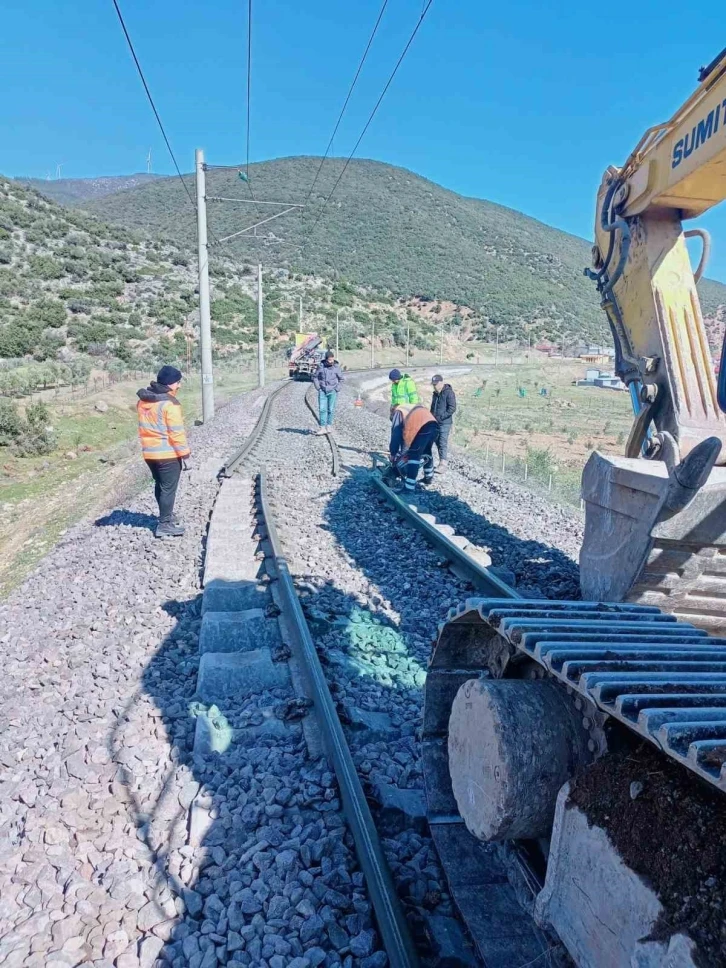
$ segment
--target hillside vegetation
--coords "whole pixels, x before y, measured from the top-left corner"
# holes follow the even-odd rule
[[[193,362],[198,359],[198,308],[196,264],[184,250],[168,242],[148,240],[122,226],[109,226],[83,212],[58,206],[33,190],[0,177],[0,393],[17,394],[63,382],[83,382],[93,368],[121,371],[125,368],[152,370],[163,362],[176,361],[186,366],[188,351]],[[454,339],[471,335],[465,307],[417,302],[400,303],[386,293],[271,268],[265,272],[264,324],[268,350],[281,356],[292,343],[298,324],[299,299],[303,299],[305,328],[333,335],[337,313],[341,313],[341,349],[361,348],[374,326],[377,346],[405,345],[406,327],[410,325],[413,349],[432,349],[443,322],[448,322]],[[220,256],[211,261],[213,343],[217,360],[241,361],[252,356],[257,339],[256,267]]]
[[[137,173],[129,176],[105,176],[77,179],[67,178],[53,179],[21,178],[15,179],[22,184],[40,191],[43,195],[53,201],[67,205],[81,204],[122,190],[134,188],[160,177],[150,173]]]
[[[241,258],[256,259],[259,254],[266,265],[283,266],[387,290],[404,297],[418,295],[468,306],[476,313],[479,338],[490,338],[494,327],[502,324],[504,336],[525,340],[574,333],[596,342],[610,340],[593,284],[582,275],[590,260],[590,244],[511,209],[483,200],[463,197],[406,170],[370,160],[352,161],[315,231],[316,216],[342,169],[342,159],[327,161],[303,216],[293,213],[265,226],[260,240],[241,237],[228,245]],[[191,245],[195,230],[194,212],[178,179],[168,177],[83,204],[108,220]],[[304,202],[320,159],[295,156],[250,166],[250,181],[256,199]],[[219,238],[236,231],[256,218],[253,205],[210,203],[209,222]],[[207,175],[207,195],[251,199],[248,190],[233,171],[210,171]],[[726,285],[704,282],[702,292],[706,314],[714,314],[719,305],[726,305]],[[193,192],[193,177],[188,175],[189,188]]]

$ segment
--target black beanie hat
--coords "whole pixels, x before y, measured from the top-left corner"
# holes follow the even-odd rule
[[[170,365],[162,366],[157,375],[157,382],[169,386],[182,380],[182,374],[180,370]]]

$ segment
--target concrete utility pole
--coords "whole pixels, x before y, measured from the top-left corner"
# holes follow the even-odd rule
[[[339,311],[336,311],[336,361],[339,357]]]
[[[302,333],[303,331],[302,325],[303,313],[303,304],[302,295],[299,298],[299,309],[298,320],[299,332]]]
[[[497,366],[498,364],[499,340],[499,333],[500,327],[496,327],[496,332],[495,355],[495,360],[494,365]]]
[[[261,264],[258,264],[258,362],[258,386],[262,389],[265,385],[265,366],[264,343],[263,312],[263,295],[262,268]]]
[[[409,365],[410,347],[410,321],[408,321],[407,324],[406,350],[406,368],[408,369]]]
[[[374,347],[375,325],[375,320],[376,319],[372,318],[371,325],[371,355],[370,368],[373,369],[374,367]]]
[[[213,375],[208,257],[204,155],[202,149],[197,149],[195,154],[196,166],[196,182],[198,249],[199,291],[201,367],[202,375],[202,420],[205,424],[213,418],[215,413]]]
[[[440,365],[444,364],[443,363],[444,355],[444,325],[442,321],[440,331]]]

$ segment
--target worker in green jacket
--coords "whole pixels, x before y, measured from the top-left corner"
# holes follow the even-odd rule
[[[392,369],[389,374],[389,379],[391,382],[391,397],[390,414],[391,418],[396,407],[403,405],[411,405],[420,403],[419,397],[415,382],[408,374],[403,374],[397,369]]]

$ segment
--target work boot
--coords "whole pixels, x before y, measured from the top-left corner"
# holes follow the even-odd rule
[[[322,426],[321,426],[315,431],[315,435],[320,436],[325,435],[326,433],[326,428]]]
[[[159,538],[181,537],[185,532],[184,526],[178,522],[173,520],[165,522],[159,522],[156,529],[155,536]]]
[[[333,431],[333,429],[331,425],[329,425],[324,428],[325,430],[326,435],[330,435]]]
[[[448,460],[444,459],[439,462],[437,469],[437,473],[445,473],[448,465]]]

